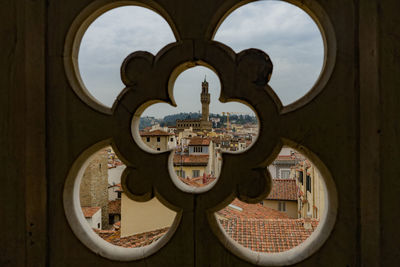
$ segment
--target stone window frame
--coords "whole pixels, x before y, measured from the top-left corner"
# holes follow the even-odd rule
[[[222,231],[221,226],[216,224],[210,219],[211,226],[219,239],[228,249],[238,257],[250,262],[265,265],[273,264],[280,265],[295,263],[305,259],[317,251],[322,244],[328,237],[335,221],[337,204],[336,195],[336,189],[329,171],[316,155],[304,147],[300,146],[305,155],[314,162],[324,176],[327,190],[330,197],[328,204],[331,212],[324,215],[325,223],[323,230],[320,228],[315,231],[314,238],[309,238],[300,246],[282,255],[276,257],[263,255],[249,251],[234,244],[231,239]],[[74,189],[79,181],[80,170],[84,167],[94,150],[103,147],[106,143],[100,142],[83,152],[71,168],[66,183],[64,194],[64,206],[67,217],[74,232],[84,244],[101,255],[110,259],[119,260],[135,260],[144,258],[156,252],[167,243],[178,226],[180,217],[179,213],[169,232],[158,242],[148,248],[142,248],[132,253],[119,252],[112,256],[109,249],[103,250],[98,247],[99,239],[93,240],[93,236],[90,237],[82,233],[81,222],[73,199],[76,198]],[[127,4],[127,2],[104,3],[100,1],[95,1],[81,12],[72,25],[67,36],[65,44],[64,63],[66,74],[71,85],[76,94],[88,105],[98,112],[110,115],[110,109],[104,106],[91,96],[83,85],[79,73],[77,65],[77,53],[81,39],[90,22],[106,11],[119,6]],[[314,86],[304,97],[289,105],[281,108],[281,114],[286,114],[296,110],[306,105],[322,91],[330,76],[335,65],[336,53],[336,40],[334,30],[329,18],[316,0],[294,1],[285,1],[296,5],[308,13],[317,23],[322,33],[326,52],[323,69],[319,78]],[[172,20],[159,6],[147,5],[141,1],[137,1],[136,4],[149,8],[163,16],[171,26],[176,36],[177,32]],[[215,18],[218,19],[212,23],[215,27],[215,32],[209,31],[209,34],[214,35],[216,30],[221,23],[231,12],[248,1],[241,1],[224,15]],[[287,144],[298,149],[300,145],[292,143],[288,140],[284,140]],[[75,223],[80,224],[79,229],[75,228]],[[152,152],[143,147],[143,150]]]

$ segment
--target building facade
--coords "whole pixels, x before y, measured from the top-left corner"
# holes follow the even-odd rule
[[[175,148],[176,146],[176,139],[174,134],[160,130],[153,130],[155,131],[144,132],[140,132],[140,135],[143,142],[150,148],[157,151],[164,151]]]
[[[80,186],[80,203],[82,207],[101,207],[101,224],[103,228],[108,228],[108,153],[106,150],[102,150],[94,155],[88,165],[83,175]]]
[[[209,88],[208,89],[209,84],[206,80],[205,78],[202,84],[202,88],[200,96],[200,98],[202,106],[202,110],[201,119],[197,119],[179,120],[176,121],[176,126],[178,130],[179,131],[183,131],[185,129],[189,129],[191,128],[193,132],[210,132],[212,129],[212,123],[209,119],[210,92],[208,92]]]

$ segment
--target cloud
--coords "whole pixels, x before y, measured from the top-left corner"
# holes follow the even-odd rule
[[[217,31],[215,39],[226,44],[237,52],[249,48],[258,48],[266,52],[270,57],[274,65],[274,69],[270,84],[285,105],[290,103],[302,96],[309,90],[317,79],[321,70],[323,61],[323,45],[321,36],[316,25],[308,15],[299,8],[287,3],[278,1],[257,1],[241,7],[228,16]],[[125,57],[134,51],[143,50],[156,54],[161,48],[170,43],[175,41],[172,31],[166,21],[153,11],[141,7],[127,6],[114,9],[100,16],[87,30],[82,41],[79,56],[79,66],[84,83],[93,96],[106,105],[111,106],[115,98],[124,87],[120,79],[120,66]],[[200,107],[198,93],[202,79],[207,75],[211,87],[217,90],[214,94],[219,95],[220,86],[217,76],[206,68],[195,68],[182,74],[175,83],[175,98],[182,111],[198,111]],[[231,104],[225,108],[210,107],[214,112],[239,110],[249,112],[249,108]],[[170,107],[155,106],[145,112],[159,115],[176,111],[168,111]],[[190,94],[184,96],[185,92],[193,90]],[[184,103],[188,103],[188,107],[184,107]]]

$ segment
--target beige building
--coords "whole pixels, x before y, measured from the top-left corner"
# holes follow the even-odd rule
[[[324,211],[325,207],[325,190],[323,180],[320,173],[314,165],[308,160],[304,160],[299,163],[295,171],[295,177],[299,192],[298,206],[298,210],[299,218],[311,218],[320,219]]]
[[[296,179],[272,179],[272,188],[270,193],[267,198],[263,201],[263,205],[286,214],[291,218],[298,218],[298,200],[296,184]]]
[[[124,194],[122,194],[121,209],[121,237],[124,237],[136,234],[141,233],[147,232],[162,228],[171,226],[176,215],[176,213],[165,206],[156,198],[151,199],[150,201],[144,202],[140,202],[134,201],[129,198]]]
[[[160,130],[153,130],[155,131],[144,132],[140,132],[140,135],[143,142],[149,147],[157,151],[165,151],[169,149],[172,149],[176,147],[176,139],[174,134]]]
[[[195,137],[190,139],[187,146],[187,153],[176,153],[174,156],[174,169],[178,177],[187,178],[194,178],[202,176],[206,174],[207,176],[218,177],[221,168],[222,160],[219,152],[215,149],[214,144],[210,139],[206,138]]]

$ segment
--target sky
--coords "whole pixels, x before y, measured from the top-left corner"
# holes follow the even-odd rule
[[[237,52],[250,48],[257,48],[262,50],[270,56],[274,66],[273,72],[269,84],[277,94],[284,105],[292,103],[307,93],[319,77],[323,63],[324,51],[322,37],[316,24],[304,11],[293,5],[279,1],[259,1],[244,5],[230,14],[221,25],[215,36],[215,40],[224,43]],[[141,50],[155,54],[164,46],[175,41],[174,35],[166,21],[155,12],[145,8],[133,6],[125,6],[108,11],[95,20],[89,27],[83,37],[80,48],[78,60],[80,73],[85,86],[92,95],[103,104],[110,107],[115,99],[124,87],[120,78],[120,67],[124,58],[133,52]],[[220,89],[220,82],[216,74],[206,67],[195,67],[184,72],[177,78],[174,88],[174,97],[179,107],[175,108],[167,104],[154,104],[144,111],[143,116],[153,116],[160,118],[166,115],[181,112],[198,112],[201,108],[200,97],[201,83],[206,75],[209,85],[211,97],[210,113],[237,112],[245,114],[253,114],[250,108],[238,102],[222,104],[218,100]]]

